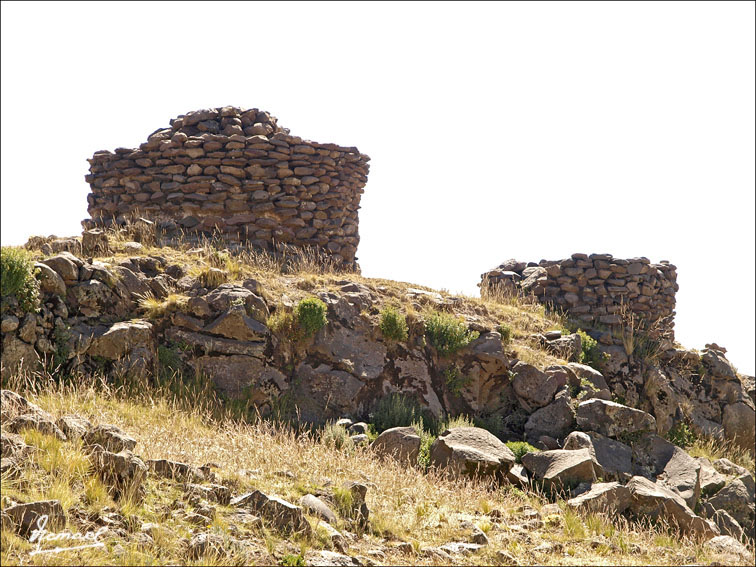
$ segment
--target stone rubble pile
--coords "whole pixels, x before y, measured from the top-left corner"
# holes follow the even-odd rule
[[[229,107],[192,111],[171,121],[171,127],[155,131],[138,149],[118,148],[113,152],[98,150],[90,160],[90,173],[85,178],[92,188],[88,198],[90,219],[83,222],[86,229],[140,217],[161,221],[157,226],[168,241],[180,234],[220,235],[229,243],[248,242],[268,250],[277,242],[320,249],[338,264],[354,266],[358,242],[358,211],[361,194],[367,181],[369,157],[354,148],[304,140],[279,127],[275,118],[263,110]]]

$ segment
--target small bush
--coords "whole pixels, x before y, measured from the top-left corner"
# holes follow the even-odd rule
[[[371,420],[374,425],[377,432],[380,433],[390,428],[397,427],[410,426],[416,423],[423,423],[422,411],[418,403],[413,399],[407,397],[400,393],[393,393],[380,399],[377,403],[371,415]]]
[[[280,565],[286,567],[301,567],[306,565],[304,557],[300,554],[295,555],[291,554],[287,554],[282,557]]]
[[[442,356],[452,354],[479,337],[478,331],[470,331],[464,321],[452,314],[435,312],[431,315],[426,323],[426,335],[431,345],[437,349]]]
[[[405,316],[399,312],[396,308],[387,305],[381,312],[380,328],[383,335],[387,339],[399,342],[407,340],[408,336],[408,328]]]
[[[473,419],[475,426],[486,430],[500,438],[502,437],[505,429],[504,420],[501,415],[490,414],[472,418]]]
[[[685,421],[679,421],[670,429],[666,436],[667,440],[679,447],[684,448],[690,447],[696,442],[697,438],[694,432],[693,432]]]
[[[353,448],[354,444],[346,428],[342,425],[338,425],[328,421],[321,432],[320,438],[321,442],[327,446],[336,448],[337,450]]]
[[[510,327],[504,324],[501,324],[496,327],[496,331],[501,335],[501,340],[504,345],[508,344],[511,340],[512,336],[512,331]]]
[[[459,395],[464,387],[470,383],[470,378],[463,375],[457,366],[453,365],[443,371],[446,384],[450,392],[456,395]]]
[[[301,300],[298,304],[295,310],[296,319],[306,338],[313,335],[328,323],[326,315],[327,308],[324,302],[317,298],[312,297]]]
[[[581,340],[581,350],[579,362],[587,365],[599,370],[599,367],[606,357],[605,353],[601,352],[598,346],[598,342],[587,334],[581,328],[576,331]]]
[[[521,459],[526,453],[533,452],[539,452],[539,450],[533,446],[526,442],[520,441],[510,441],[505,444],[514,454],[517,463],[521,463]]]
[[[16,298],[22,310],[26,312],[37,311],[39,307],[39,284],[35,277],[38,271],[34,266],[30,254],[24,249],[8,247],[1,247],[0,252],[0,294],[2,298],[11,297]]]

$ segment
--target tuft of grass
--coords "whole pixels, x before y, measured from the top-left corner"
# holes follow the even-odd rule
[[[329,447],[332,447],[338,450],[347,450],[353,448],[354,444],[346,428],[342,425],[338,425],[333,422],[328,422],[323,428],[320,434],[320,439],[323,444]]]
[[[155,297],[151,294],[147,294],[139,300],[139,307],[145,313],[146,317],[153,320],[162,318],[171,313],[183,310],[188,302],[188,297],[181,294],[171,293],[165,299],[161,300]]]
[[[32,312],[39,310],[39,283],[36,278],[38,271],[34,266],[31,254],[26,249],[11,247],[1,247],[0,252],[0,295],[5,303],[5,297],[15,297],[24,312]]]
[[[401,314],[395,307],[387,306],[380,313],[380,328],[384,337],[390,340],[399,342],[406,341],[408,337],[408,327],[405,315]]]
[[[579,359],[579,362],[592,367],[592,368],[599,369],[603,361],[606,359],[607,355],[600,350],[598,346],[598,342],[581,329],[577,329],[576,333],[580,336],[581,342],[581,351]]]
[[[470,331],[463,319],[449,313],[439,312],[433,312],[425,323],[426,335],[430,344],[443,356],[447,356],[456,352],[474,340],[478,338],[479,334],[477,331]]]
[[[300,554],[287,554],[282,557],[280,564],[281,566],[290,567],[302,567],[306,565],[304,557]]]
[[[190,271],[198,280],[203,287],[210,289],[215,288],[222,284],[227,282],[229,274],[224,270],[207,266],[195,268]]]

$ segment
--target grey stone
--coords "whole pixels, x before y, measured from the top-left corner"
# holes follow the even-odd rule
[[[630,479],[632,475],[632,451],[630,446],[594,432],[576,432],[571,433],[565,440],[564,449],[572,450],[585,448],[589,449],[594,460],[594,467],[597,475],[605,480],[616,480],[624,482]]]
[[[537,410],[532,413],[525,424],[525,431],[526,439],[532,443],[544,435],[559,439],[564,438],[576,426],[575,413],[570,402],[569,390],[564,386],[555,396],[554,401],[548,405]]]
[[[107,424],[101,424],[88,430],[84,437],[84,445],[98,445],[111,452],[117,453],[123,450],[133,450],[138,442],[119,428],[113,425]]]
[[[430,451],[430,463],[437,467],[445,469],[454,474],[481,475],[505,475],[515,462],[515,457],[511,450],[496,437],[484,429],[472,427],[461,427],[445,431],[433,442]]]
[[[592,512],[601,512],[613,514],[621,514],[630,506],[631,498],[630,490],[616,482],[609,482],[607,483],[596,483],[591,486],[590,490],[574,498],[569,499],[567,503],[571,507]]]
[[[47,293],[65,297],[66,293],[66,285],[62,277],[48,265],[43,263],[35,263],[34,266],[38,269],[38,273],[37,277],[40,282],[40,291],[43,293]]]
[[[699,537],[708,538],[719,535],[719,531],[713,523],[695,515],[680,496],[660,483],[655,483],[641,476],[634,476],[626,486],[631,491],[632,499],[629,509],[635,516],[664,521],[686,533]]]
[[[580,403],[577,410],[577,424],[581,429],[595,431],[603,435],[614,438],[630,434],[656,430],[656,423],[654,417],[645,412],[606,400],[592,399]]]
[[[753,478],[748,474],[737,478],[730,482],[707,501],[716,510],[724,510],[730,514],[746,531],[754,522],[755,509],[753,484]]]
[[[18,504],[4,508],[2,512],[2,529],[10,529],[22,537],[27,537],[35,529],[45,529],[49,531],[63,527],[66,522],[66,516],[59,500],[47,500],[28,503]],[[47,515],[47,522],[42,518]]]
[[[300,506],[310,514],[317,516],[331,524],[335,524],[338,519],[336,515],[325,502],[316,496],[308,493],[307,495],[303,496],[300,502]]]
[[[522,407],[530,413],[551,403],[557,390],[566,384],[560,375],[549,375],[529,364],[519,361],[512,369],[514,376],[512,384],[517,399]]]
[[[416,463],[421,444],[421,439],[414,427],[395,427],[384,431],[376,438],[371,447],[378,455],[391,456],[402,462]]]
[[[700,481],[699,477],[700,465],[697,460],[691,457],[683,450],[655,434],[646,434],[633,445],[633,465],[634,473],[642,475],[648,478],[659,480],[682,497],[690,508],[694,508],[700,495]]]
[[[596,478],[592,457],[588,449],[568,450],[561,449],[548,451],[526,453],[522,458],[522,464],[531,474],[535,478],[543,482],[546,487],[558,489],[567,489],[582,482],[595,482]]]

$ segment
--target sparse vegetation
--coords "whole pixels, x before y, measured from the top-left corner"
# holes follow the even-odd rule
[[[395,307],[387,306],[380,313],[380,328],[384,337],[390,340],[398,342],[406,341],[408,337],[408,329],[406,317],[398,311]]]
[[[228,281],[228,272],[217,268],[205,266],[192,270],[193,275],[197,278],[202,286],[210,289],[215,288]]]
[[[463,319],[449,313],[439,312],[433,312],[427,320],[425,324],[426,334],[430,344],[443,356],[447,356],[456,352],[474,340],[478,338],[479,334],[477,331],[470,331]]]
[[[39,306],[39,283],[36,279],[37,272],[31,255],[26,249],[11,247],[1,247],[0,252],[0,295],[5,306],[6,298],[14,297],[23,311],[30,312],[38,310]]]

